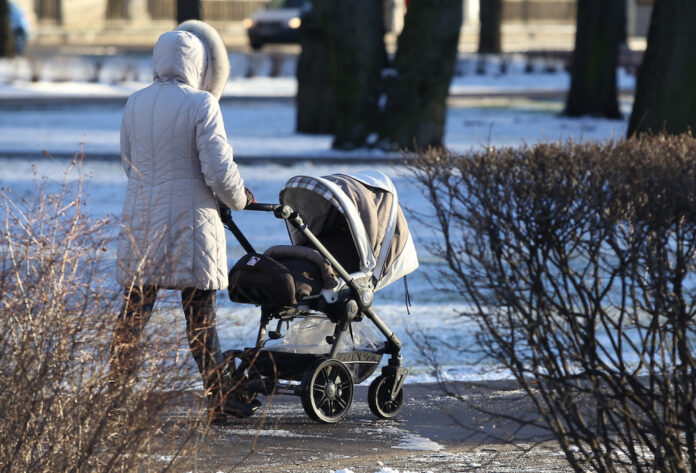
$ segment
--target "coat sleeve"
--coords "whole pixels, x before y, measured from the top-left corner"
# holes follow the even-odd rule
[[[215,193],[220,200],[233,210],[243,209],[246,204],[246,198],[243,180],[240,175],[236,164],[233,160],[233,151],[227,140],[221,112],[217,101],[211,94],[207,94],[196,127],[196,140],[202,172],[205,182]]]
[[[129,108],[127,104],[122,117],[120,136],[120,154],[123,167],[127,177],[130,177],[131,165],[130,134],[129,133],[128,121],[130,120],[129,113]]]

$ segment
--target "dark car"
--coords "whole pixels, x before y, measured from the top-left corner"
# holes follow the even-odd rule
[[[19,6],[12,2],[8,2],[9,10],[10,22],[14,39],[16,53],[21,54],[24,50],[30,34],[30,22],[28,17]]]
[[[301,18],[304,10],[312,7],[308,0],[272,0],[265,8],[256,12],[249,18],[245,19],[243,23],[248,35],[251,47],[255,50],[262,48],[264,44],[271,43],[290,44],[299,42],[299,29],[302,22]]]

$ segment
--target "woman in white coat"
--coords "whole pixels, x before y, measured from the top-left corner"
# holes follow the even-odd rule
[[[180,289],[190,346],[203,380],[211,417],[216,421],[226,414],[241,416],[251,415],[259,403],[247,404],[229,393],[231,387],[222,372],[222,357],[215,324],[215,291],[226,288],[228,283],[225,234],[218,212],[218,200],[233,210],[241,209],[254,200],[240,176],[228,143],[218,102],[229,74],[229,60],[222,40],[213,27],[198,21],[189,21],[160,36],[153,51],[154,82],[150,86],[131,95],[124,109],[121,131],[121,154],[128,182],[119,236],[117,258],[117,279],[125,289],[125,301],[116,323],[112,343],[112,379],[127,380],[134,371],[139,334],[150,317],[158,289]]]

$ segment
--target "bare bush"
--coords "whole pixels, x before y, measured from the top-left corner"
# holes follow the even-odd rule
[[[197,426],[195,413],[181,412],[177,426],[162,415],[175,397],[190,386],[187,370],[175,355],[178,339],[160,329],[145,338],[138,373],[123,384],[109,384],[108,372],[111,332],[121,301],[120,289],[114,288],[113,263],[108,256],[111,226],[108,219],[93,220],[86,213],[81,181],[65,180],[55,193],[46,191],[47,182],[38,180],[36,196],[19,200],[0,190],[0,392],[2,419],[0,423],[0,471],[11,472],[68,471],[72,472],[161,471],[181,463],[185,457],[184,452]],[[169,434],[176,440],[167,444]],[[71,166],[79,166],[78,158]]]
[[[516,149],[489,149],[465,156],[433,151],[416,158],[410,167],[433,206],[442,240],[433,250],[447,261],[450,287],[471,305],[466,315],[477,322],[479,348],[506,367],[534,402],[543,420],[560,444],[573,470],[696,472],[695,422],[696,368],[694,357],[696,291],[696,140],[688,134],[676,137],[656,136],[605,144],[544,144]]]

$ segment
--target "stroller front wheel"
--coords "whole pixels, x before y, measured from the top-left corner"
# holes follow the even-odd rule
[[[333,359],[326,359],[306,370],[302,382],[303,389],[301,398],[304,410],[311,419],[323,423],[335,423],[345,417],[352,402],[354,389],[352,377],[347,367],[340,361]]]
[[[368,392],[368,404],[372,413],[376,416],[383,419],[387,419],[395,417],[398,413],[403,405],[404,397],[403,388],[399,389],[395,396],[391,396],[394,383],[394,377],[390,376],[380,375],[371,383]]]

